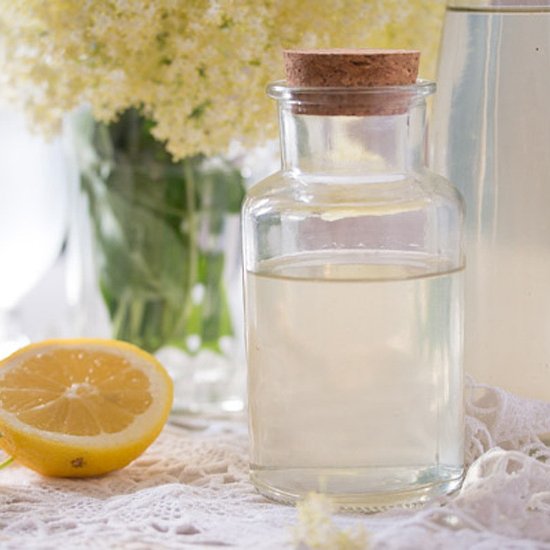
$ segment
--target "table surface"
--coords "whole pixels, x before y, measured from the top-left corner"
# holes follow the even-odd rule
[[[156,442],[139,458],[124,469],[96,479],[78,480],[45,478],[15,463],[0,472],[0,548],[110,548],[139,550],[149,548],[197,548],[274,549],[315,547],[295,541],[297,518],[296,508],[270,502],[257,493],[248,480],[248,442],[244,419],[209,419],[198,417],[176,417],[164,430]],[[411,510],[395,510],[377,514],[335,514],[330,521],[320,522],[315,531],[326,544],[315,548],[338,548],[334,538],[339,530],[362,529],[369,539],[369,548],[550,548],[550,460],[550,452],[537,437],[535,433],[550,432],[550,404],[524,401],[497,389],[475,386],[467,403],[466,461],[471,464],[462,489],[454,496],[440,499],[423,508]]]

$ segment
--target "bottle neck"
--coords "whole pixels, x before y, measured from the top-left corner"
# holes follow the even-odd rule
[[[385,115],[349,116],[323,116],[295,113],[291,106],[280,103],[281,146],[283,171],[293,173],[306,180],[310,177],[320,183],[351,182],[355,181],[394,179],[420,171],[425,164],[425,102],[421,101],[402,113]]]

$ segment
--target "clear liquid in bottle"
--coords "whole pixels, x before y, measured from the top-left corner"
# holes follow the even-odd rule
[[[293,501],[312,491],[324,492],[342,504],[374,511],[398,503],[416,502],[448,491],[459,484],[463,472],[462,424],[461,327],[462,271],[442,267],[441,260],[413,254],[396,257],[386,253],[332,253],[327,257],[311,253],[265,262],[257,273],[246,273],[249,363],[254,365],[249,377],[251,432],[251,473],[253,481],[264,494],[283,501]]]
[[[468,265],[466,272],[465,369],[479,381],[503,387],[527,398],[550,399],[550,216],[548,212],[550,201],[550,104],[548,97],[550,86],[550,2],[536,1],[539,7],[528,7],[529,2],[507,1],[483,9],[451,8],[447,9],[441,46],[437,96],[432,124],[433,169],[451,179],[462,193],[466,204],[466,254]]]

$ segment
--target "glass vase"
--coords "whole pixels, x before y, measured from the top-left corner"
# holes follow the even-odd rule
[[[23,114],[8,105],[0,103],[0,143],[2,150],[2,199],[0,203],[0,255],[2,259],[2,269],[0,275],[0,359],[32,341],[70,335],[74,322],[67,290],[67,266],[72,244],[70,232],[70,213],[72,205],[72,181],[67,170],[63,140],[59,137],[49,142],[28,130]]]
[[[156,355],[167,368],[175,381],[175,411],[208,412],[239,411],[243,406],[244,372],[241,301],[239,211],[244,194],[243,179],[239,170],[226,159],[197,156],[174,162],[162,145],[151,136],[151,124],[134,110],[124,113],[117,122],[109,125],[98,123],[87,113],[77,114],[73,126],[82,192],[86,202],[89,222],[83,229],[83,246],[91,249],[92,257],[82,259],[88,264],[87,334],[108,336],[133,343]]]

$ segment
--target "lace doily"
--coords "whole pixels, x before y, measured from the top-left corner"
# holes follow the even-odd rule
[[[293,548],[292,528],[296,521],[296,508],[271,503],[256,493],[248,481],[246,427],[243,421],[180,420],[177,425],[168,425],[155,444],[141,457],[125,469],[99,479],[85,480],[47,479],[15,464],[0,472],[0,549],[58,549],[77,548],[98,549],[113,548],[126,550],[200,548],[269,549]],[[509,549],[550,548],[550,452],[536,434],[550,433],[550,404],[520,399],[496,388],[470,384],[467,394],[467,463],[471,464],[462,488],[455,496],[443,498],[420,510],[396,510],[371,516],[358,514],[340,515],[335,519],[341,527],[361,525],[368,531],[370,547],[378,549],[444,548]]]

